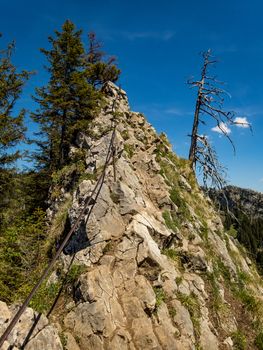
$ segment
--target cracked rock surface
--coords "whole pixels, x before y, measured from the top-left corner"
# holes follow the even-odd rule
[[[235,349],[231,336],[238,328],[238,320],[235,312],[238,307],[231,304],[230,285],[242,270],[256,282],[258,274],[248,266],[246,257],[241,254],[235,240],[227,237],[220,219],[211,204],[198,187],[185,161],[181,160],[174,155],[167,140],[158,135],[142,114],[130,111],[126,92],[118,90],[114,84],[107,86],[108,102],[94,122],[92,136],[87,136],[84,131],[78,134],[72,153],[78,148],[85,151],[86,174],[88,178],[80,183],[73,193],[73,201],[68,213],[69,222],[72,226],[95,185],[95,175],[100,172],[104,162],[110,137],[113,114],[111,107],[114,99],[119,93],[119,99],[116,104],[117,124],[115,144],[115,171],[112,163],[109,167],[100,194],[87,223],[87,213],[60,258],[60,262],[66,270],[74,254],[74,264],[84,266],[84,272],[80,275],[73,291],[73,301],[70,308],[65,307],[59,322],[65,338],[64,348],[70,350],[138,350],[142,349],[195,350]],[[43,317],[41,325],[25,349],[63,349],[54,327]],[[262,288],[255,283],[252,290],[258,298],[262,298]],[[18,347],[20,341],[18,336],[13,344]],[[220,304],[221,313],[215,308]],[[8,313],[8,309],[4,309],[3,314]],[[45,339],[48,345],[42,346]]]
[[[37,314],[32,308],[27,308],[21,317],[19,321],[5,342],[2,348],[4,350],[16,349],[35,350],[51,349],[58,350],[62,350],[63,348],[59,336],[58,331],[53,325],[49,324],[48,319],[43,315]],[[17,308],[13,307],[8,307],[5,302],[0,302],[0,330],[1,334],[4,332],[11,318],[13,317],[17,310]]]

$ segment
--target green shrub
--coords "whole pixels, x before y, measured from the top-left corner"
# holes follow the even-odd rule
[[[162,131],[159,135],[159,137],[162,143],[167,146],[170,147],[171,145],[168,139],[166,134],[163,132]]]
[[[85,272],[87,268],[86,267],[85,265],[81,265],[73,264],[70,269],[66,276],[66,283],[69,284],[73,284],[77,281],[81,274]]]
[[[241,289],[237,287],[236,286],[235,292],[234,290],[236,296],[237,296],[249,311],[256,312],[258,308],[258,303],[256,299],[248,290],[243,288]]]
[[[207,223],[205,222],[204,222],[200,230],[200,234],[201,238],[202,238],[206,241],[208,241],[208,236],[209,232]]]
[[[62,332],[58,334],[60,335],[59,336],[62,346],[63,349],[66,349],[67,343],[67,338],[63,332]]]
[[[175,203],[178,208],[183,211],[186,210],[186,206],[185,201],[181,198],[180,193],[176,187],[173,187],[171,191],[170,192],[170,196],[171,200]]]
[[[6,302],[14,302],[20,298],[19,290],[24,285],[31,285],[31,281],[38,272],[39,266],[43,266],[46,261],[46,256],[42,249],[46,241],[47,232],[45,216],[45,211],[38,208],[32,214],[24,218],[22,217],[17,217],[12,224],[11,224],[1,232],[0,239],[0,299]]]
[[[225,281],[230,282],[231,280],[231,275],[229,270],[227,266],[224,265],[223,261],[219,258],[218,257],[214,263],[214,267],[213,265],[215,276],[216,278],[220,278],[218,277],[221,276],[223,277]]]
[[[182,282],[183,280],[182,276],[177,276],[175,280],[176,284],[179,286]]]
[[[172,219],[170,214],[166,209],[162,214],[163,217],[166,225],[167,227],[167,228],[171,229],[171,230],[176,232],[178,228],[178,224],[173,217]]]
[[[48,312],[52,306],[61,287],[61,283],[50,283],[49,285],[45,284],[42,285],[37,292],[31,301],[29,305],[31,307],[38,312],[43,313]],[[27,291],[27,293],[25,295],[29,293]]]
[[[171,260],[178,261],[178,253],[173,249],[164,249],[162,250],[162,254],[163,254],[170,258]]]
[[[133,158],[132,157],[134,153],[134,149],[133,145],[128,144],[124,144],[124,149],[127,154],[129,158]]]
[[[121,135],[125,141],[129,139],[129,134],[127,130],[123,130],[125,131],[121,132]]]
[[[239,270],[241,271],[238,271],[237,276],[238,274],[238,280],[241,285],[245,285],[251,282],[251,276],[247,273],[243,271]]]
[[[165,303],[166,297],[164,290],[160,287],[153,287],[154,292],[156,297],[156,310],[164,301]]]
[[[194,328],[197,337],[201,336],[200,335],[200,323],[201,311],[199,302],[197,297],[193,292],[189,295],[187,295],[182,293],[178,293],[177,296],[178,300],[188,309]]]
[[[259,350],[263,350],[263,331],[261,331],[256,337],[256,338],[254,343]]]
[[[246,348],[246,338],[244,334],[240,331],[233,332],[231,336],[234,344],[234,349],[237,350],[245,350]]]
[[[171,307],[170,308],[168,304],[168,311],[171,318],[174,318],[176,316],[177,312],[177,310],[175,308]]]
[[[234,238],[237,238],[237,230],[235,229],[233,224],[232,223],[228,231],[227,232],[228,235]]]

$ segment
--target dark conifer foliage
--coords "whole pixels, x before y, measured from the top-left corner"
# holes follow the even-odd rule
[[[96,39],[96,35],[94,32],[90,32],[88,36],[89,40],[89,48],[87,56],[87,67],[88,79],[89,83],[95,87],[100,87],[104,85],[108,80],[113,82],[117,81],[120,74],[120,70],[115,66],[115,57],[110,57],[104,61],[105,54],[102,50],[102,44]]]
[[[254,191],[231,186],[227,186],[223,190],[219,190],[210,189],[208,193],[211,198],[219,209],[220,209],[223,216],[225,229],[244,246],[245,246],[253,259],[257,262],[259,270],[263,273],[263,198],[262,194]]]
[[[68,19],[62,26],[62,31],[55,31],[54,37],[49,37],[50,49],[41,49],[42,53],[46,56],[48,63],[47,69],[50,75],[49,81],[47,85],[37,89],[35,99],[39,104],[39,108],[37,112],[32,114],[33,119],[41,125],[40,139],[36,142],[40,147],[40,152],[38,158],[39,164],[53,171],[64,166],[68,161],[69,146],[73,142],[77,131],[87,127],[96,114],[101,97],[101,93],[96,88],[108,81],[116,81],[120,71],[113,65],[113,61],[103,62],[102,60],[104,55],[100,50],[101,45],[95,40],[95,35],[90,35],[90,43],[89,52],[86,53],[81,37],[82,31],[76,29],[75,25]]]
[[[12,181],[14,173],[13,164],[20,156],[20,153],[13,148],[25,138],[25,129],[24,122],[25,110],[22,110],[16,114],[14,112],[14,108],[17,101],[21,95],[24,86],[31,73],[25,70],[19,72],[12,62],[12,55],[15,47],[14,43],[10,43],[7,48],[0,51],[0,221],[2,222],[1,218],[5,209],[9,204],[13,189]]]
[[[46,86],[37,89],[35,99],[39,104],[40,108],[37,112],[33,114],[33,119],[41,125],[41,133],[39,136],[45,137],[46,141],[41,140],[38,144],[42,146],[42,161],[53,170],[65,164],[72,136],[72,128],[77,120],[82,119],[88,120],[92,118],[92,111],[96,104],[97,98],[96,93],[92,87],[87,83],[85,68],[84,49],[81,39],[81,31],[76,29],[74,24],[68,20],[64,24],[61,32],[55,30],[55,36],[47,38],[51,45],[51,50],[41,49],[41,51],[46,57],[48,61],[48,65],[47,69],[50,75],[50,80]]]
[[[16,103],[22,92],[24,86],[29,77],[30,73],[26,71],[18,72],[16,67],[12,64],[12,55],[14,48],[14,43],[10,43],[7,49],[0,51],[0,87],[1,85],[0,94],[0,168],[5,167],[10,164],[19,157],[19,152],[10,152],[10,147],[16,146],[20,141],[24,139],[24,134],[25,130],[24,123],[25,110],[21,110],[15,117],[13,110]]]

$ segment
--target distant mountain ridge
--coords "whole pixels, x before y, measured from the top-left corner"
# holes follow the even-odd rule
[[[263,193],[259,192],[249,189],[242,188],[235,186],[228,186],[221,190],[218,191],[214,190],[210,190],[209,195],[212,199],[217,201],[219,204],[221,209],[225,210],[227,205],[228,205],[229,209],[235,210],[238,209],[244,211],[247,215],[251,215],[254,217],[258,217],[263,218]],[[227,198],[228,203],[226,201]]]
[[[252,257],[257,263],[259,270],[263,272],[263,194],[255,191],[234,186],[229,186],[221,190],[210,190],[209,195],[217,207],[219,207],[224,224],[226,230],[232,231],[240,243],[242,243],[247,249]]]

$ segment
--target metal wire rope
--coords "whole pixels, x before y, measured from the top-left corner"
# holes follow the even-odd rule
[[[73,226],[64,239],[56,253],[42,274],[38,282],[33,288],[11,321],[3,334],[0,338],[0,348],[1,348],[23,313],[35,294],[54,266],[55,263],[68,242],[71,237],[76,230],[89,205],[92,204],[92,206],[88,213],[88,217],[86,221],[87,222],[90,216],[92,210],[96,202],[102,188],[104,181],[105,181],[106,171],[110,163],[111,157],[114,157],[115,151],[114,146],[114,142],[116,131],[116,121],[112,120],[112,125],[113,129],[104,165],[103,170],[92,191],[91,194],[85,204]],[[112,111],[113,113],[114,111],[116,100],[113,100]],[[116,97],[118,98],[119,93]],[[94,194],[95,198],[93,199]]]

